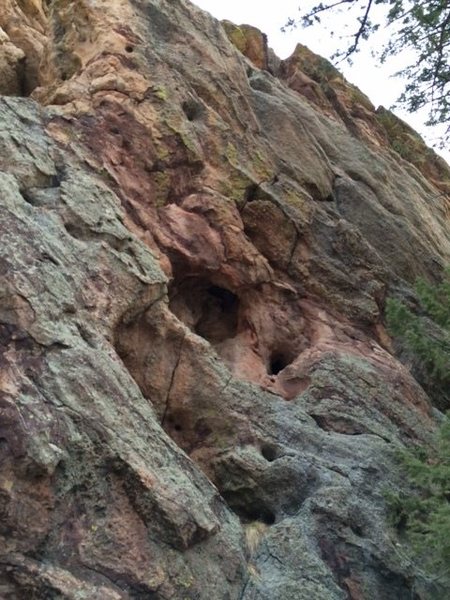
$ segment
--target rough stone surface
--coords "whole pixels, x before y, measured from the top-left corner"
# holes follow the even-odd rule
[[[393,293],[413,303],[412,281],[420,275],[436,280],[450,257],[450,229],[447,166],[431,175],[394,151],[385,134],[373,134],[378,114],[368,105],[360,115],[339,116],[310,71],[299,74],[298,52],[284,67],[267,51],[263,35],[250,32],[255,44],[234,48],[221,24],[184,0],[115,0],[111,2],[8,0],[0,9],[0,233],[0,595],[1,599],[310,600],[430,599],[441,593],[409,558],[387,521],[385,491],[404,486],[395,451],[404,444],[428,443],[437,423],[427,394],[395,356],[382,318],[386,296]]]
[[[389,147],[417,168],[427,179],[448,196],[449,192],[450,169],[444,160],[428,147],[418,133],[391,112],[381,106],[376,110],[370,100],[355,86],[349,83],[329,61],[313,53],[305,46],[298,44],[292,55],[278,66],[277,73],[288,86],[307,98],[310,103],[319,107],[322,112],[344,124],[351,134],[371,145],[377,147],[382,146]],[[246,54],[251,61],[254,56]]]
[[[230,40],[238,49],[244,55],[259,69],[269,70],[269,51],[267,41],[267,36],[256,28],[249,25],[245,25],[238,26],[229,21],[224,20],[222,24]]]

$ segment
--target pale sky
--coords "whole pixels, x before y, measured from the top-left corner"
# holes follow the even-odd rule
[[[288,17],[296,17],[299,13],[298,8],[300,3],[306,9],[317,2],[310,0],[259,0],[253,2],[249,0],[191,0],[195,4],[219,19],[227,19],[237,24],[252,24],[268,35],[269,44],[280,58],[286,58],[291,54],[299,41],[316,53],[329,58],[337,46],[342,47],[343,43],[331,39],[329,34],[320,25],[305,29],[300,27],[290,32],[282,33],[280,29],[286,22]],[[397,99],[403,88],[401,80],[390,76],[403,67],[401,56],[389,60],[387,65],[380,66],[372,56],[368,45],[355,57],[351,66],[344,62],[337,66],[350,82],[358,86],[371,100],[376,107],[380,105],[390,108]],[[426,112],[411,114],[396,108],[395,113],[411,125],[431,144],[438,134],[423,125],[427,117]],[[349,17],[335,15],[332,25],[344,32]],[[371,39],[375,41],[386,39],[386,32],[379,32]],[[450,151],[436,150],[450,163]]]

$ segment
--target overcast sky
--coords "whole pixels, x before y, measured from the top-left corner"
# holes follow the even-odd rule
[[[247,23],[257,27],[268,35],[269,44],[280,58],[286,58],[291,54],[298,42],[307,46],[316,53],[329,58],[340,42],[331,39],[330,35],[320,25],[305,29],[300,27],[282,34],[281,29],[288,17],[297,17],[299,4],[305,9],[316,3],[312,0],[260,0],[252,2],[248,0],[191,0],[198,6],[209,12],[218,19],[227,19],[237,24]],[[369,97],[376,107],[380,105],[390,108],[403,90],[402,80],[391,76],[403,66],[401,56],[389,60],[387,65],[380,66],[371,54],[371,50],[367,45],[354,59],[352,66],[342,62],[338,67],[349,81],[357,86]],[[423,125],[427,114],[410,114],[400,109],[395,109],[395,113],[413,126],[430,144],[437,135]],[[334,16],[332,26],[343,33],[349,21],[348,16]],[[372,40],[380,44],[389,34],[381,31]],[[450,152],[439,151],[450,164]]]

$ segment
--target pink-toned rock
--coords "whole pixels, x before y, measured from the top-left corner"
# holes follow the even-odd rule
[[[416,592],[425,600],[434,592],[409,563],[400,561],[394,533],[387,525],[386,488],[410,492],[396,461],[396,448],[429,442],[437,421],[430,399],[395,353],[384,323],[385,298],[392,293],[414,304],[413,281],[418,275],[437,280],[450,256],[450,225],[442,164],[419,171],[392,151],[381,113],[328,64],[299,45],[293,57],[274,68],[264,35],[251,27],[223,26],[186,1],[116,0],[109,2],[6,0],[0,10],[0,94],[0,206],[0,598],[48,598],[237,600],[363,597],[406,599]],[[394,120],[391,134],[396,139],[411,135]]]

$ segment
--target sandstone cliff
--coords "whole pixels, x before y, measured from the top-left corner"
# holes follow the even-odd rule
[[[403,444],[427,443],[437,423],[429,397],[395,355],[382,318],[387,294],[415,302],[411,284],[418,275],[437,280],[450,255],[449,170],[403,123],[374,109],[364,96],[302,47],[282,63],[268,50],[262,33],[221,24],[185,0],[4,0],[0,9],[0,594],[1,599],[310,600],[435,599],[437,591],[407,555],[388,523],[384,491],[404,485],[396,460],[396,449]]]

